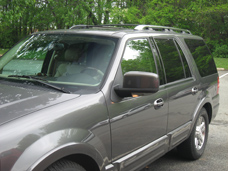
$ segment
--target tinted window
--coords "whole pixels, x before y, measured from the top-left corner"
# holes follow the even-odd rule
[[[182,61],[184,66],[184,70],[186,78],[191,77],[191,73],[189,67],[185,56],[182,50],[177,42],[175,41],[180,54],[181,58]]]
[[[160,85],[166,84],[164,83],[166,82],[165,79],[164,70],[162,64],[161,59],[160,61],[159,55],[157,51],[156,47],[154,43],[153,38],[150,38],[151,42],[151,46],[153,54],[154,54],[157,66],[158,73],[160,81]]]
[[[150,47],[149,43],[147,39],[134,39],[136,40],[131,40],[127,42],[121,65],[122,67],[123,74],[129,71],[141,71],[157,73],[156,70],[154,59]]]
[[[202,77],[210,75],[217,72],[217,70],[213,59],[208,48],[204,42],[203,40],[189,39],[185,39],[185,41],[187,45],[191,52],[197,66],[200,74]]]
[[[185,74],[184,74],[182,62],[181,60],[175,44],[173,40],[174,39],[155,39],[155,41],[159,49],[163,62],[165,68],[167,83],[171,82],[185,78]]]

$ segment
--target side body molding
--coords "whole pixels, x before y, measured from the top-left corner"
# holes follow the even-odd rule
[[[125,156],[115,161],[114,160],[112,164],[106,166],[106,171],[115,171],[119,170],[123,171],[134,170],[140,169],[143,166],[150,163],[163,155],[168,151],[169,137],[165,135],[165,136],[162,137],[152,142]]]

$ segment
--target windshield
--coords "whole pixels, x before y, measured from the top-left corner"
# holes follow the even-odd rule
[[[22,81],[27,80],[32,77],[17,77],[20,76],[31,76],[35,78],[41,79],[49,83],[59,85],[66,89],[69,88],[74,91],[77,91],[81,89],[89,89],[98,88],[102,81],[116,45],[117,39],[99,36],[93,36],[74,34],[36,34],[28,37],[20,42],[4,55],[0,60],[0,78],[11,80],[19,79]]]

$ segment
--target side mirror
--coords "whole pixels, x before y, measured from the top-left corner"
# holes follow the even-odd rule
[[[114,89],[117,95],[121,97],[131,97],[132,95],[132,93],[154,93],[158,91],[159,89],[159,77],[157,74],[153,73],[137,71],[131,71],[124,74],[123,87],[117,86]]]

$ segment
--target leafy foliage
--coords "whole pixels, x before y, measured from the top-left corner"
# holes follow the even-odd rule
[[[217,45],[213,53],[213,56],[216,57],[224,58],[228,58],[228,45],[224,44],[224,45],[219,46],[221,45]]]
[[[189,29],[192,33],[204,37],[209,46],[217,57],[221,56],[222,57],[227,56],[227,52],[222,50],[228,42],[228,0],[195,0],[191,1],[187,0],[87,0],[83,1],[77,0],[0,0],[0,47],[4,48],[8,48],[10,47],[23,37],[33,32],[37,31],[68,28],[73,25],[82,24],[94,25],[101,24],[126,24],[135,23],[170,26],[175,27]]]

